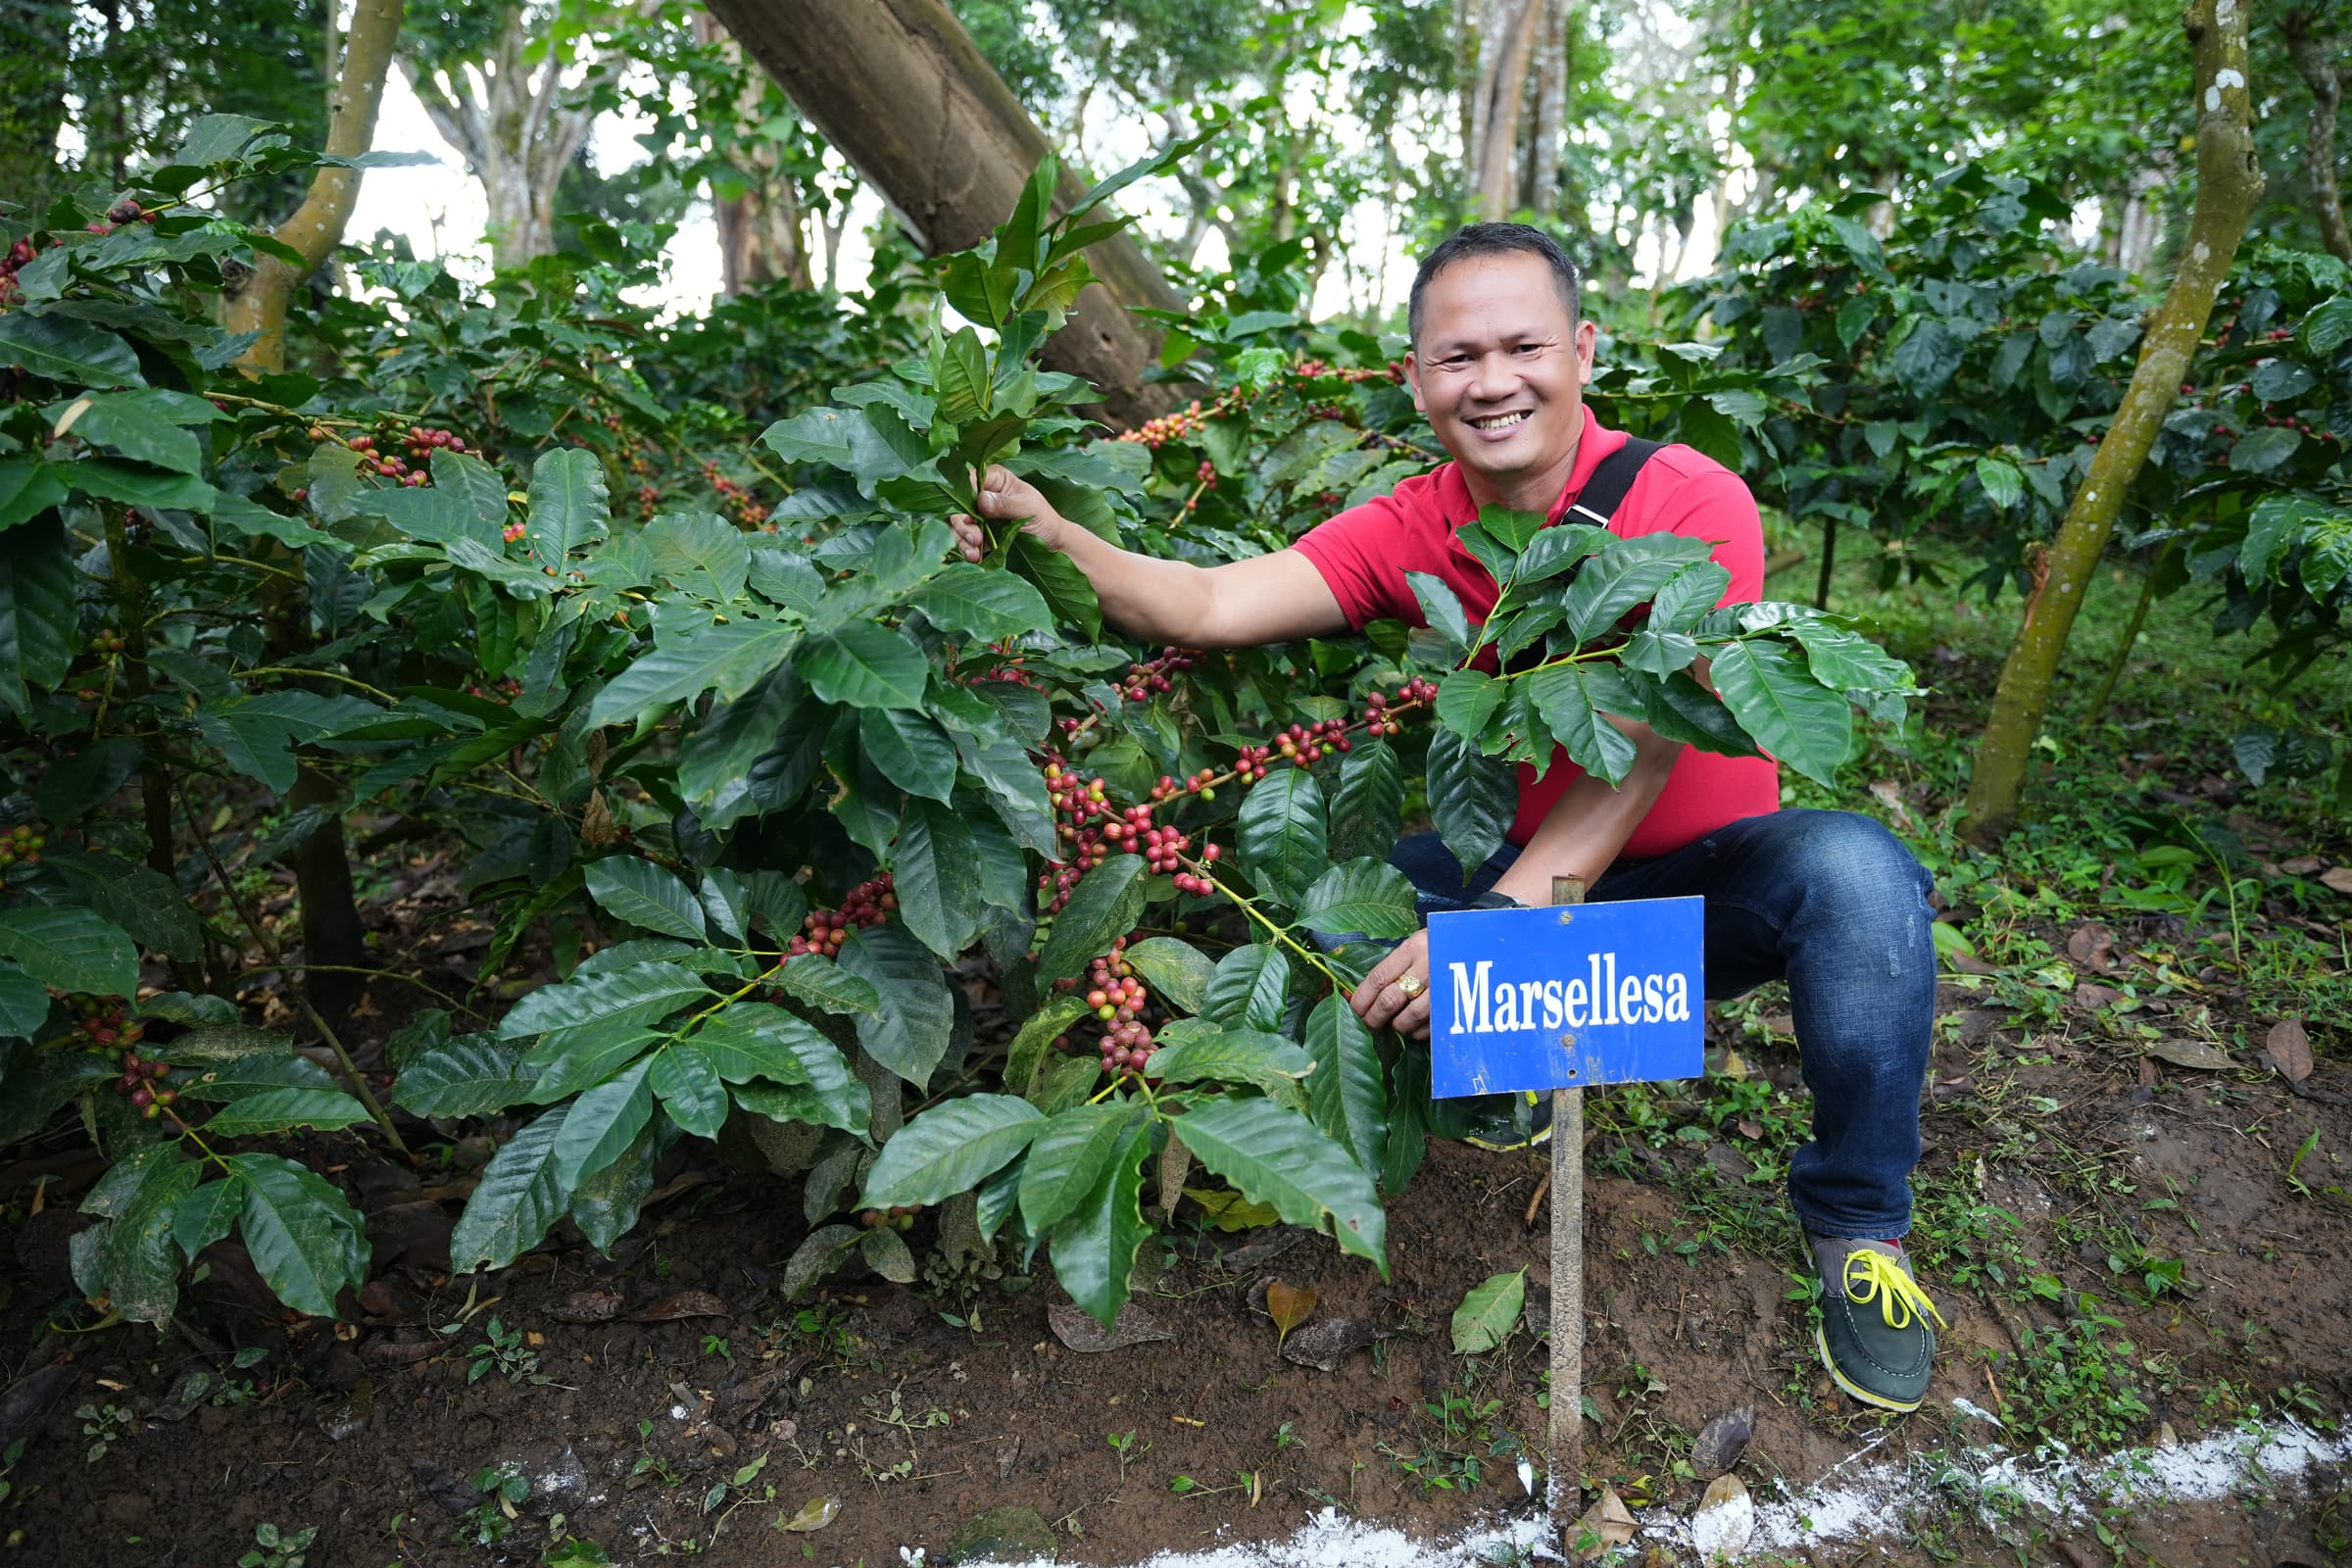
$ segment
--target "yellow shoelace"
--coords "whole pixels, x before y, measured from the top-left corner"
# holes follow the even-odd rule
[[[1860,1306],[1878,1300],[1886,1326],[1899,1330],[1912,1324],[1922,1313],[1948,1328],[1929,1297],[1900,1265],[1887,1255],[1866,1248],[1850,1253],[1843,1269],[1843,1286],[1848,1300]]]

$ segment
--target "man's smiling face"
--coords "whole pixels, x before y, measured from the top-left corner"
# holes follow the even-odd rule
[[[1430,277],[1424,291],[1421,328],[1406,367],[1417,408],[1428,417],[1441,444],[1458,461],[1478,499],[1543,511],[1565,482],[1583,427],[1581,392],[1592,373],[1595,331],[1592,323],[1573,320],[1549,268],[1541,256],[1517,252],[1463,259]]]

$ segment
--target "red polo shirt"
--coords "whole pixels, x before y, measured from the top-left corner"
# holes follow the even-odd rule
[[[1457,466],[1449,462],[1310,530],[1295,546],[1319,569],[1353,627],[1386,617],[1424,625],[1426,621],[1404,573],[1417,570],[1437,575],[1456,593],[1473,624],[1483,622],[1498,597],[1495,579],[1459,544],[1455,531],[1478,514]],[[1723,604],[1755,602],[1761,595],[1764,553],[1757,506],[1739,476],[1688,446],[1670,444],[1647,461],[1608,525],[1623,538],[1667,531],[1711,542],[1714,560],[1731,573]],[[1677,761],[1663,790],[1621,853],[1628,858],[1649,858],[1681,848],[1735,820],[1779,808],[1778,767],[1769,758],[1734,759],[1689,747]],[[1520,766],[1520,808],[1507,838],[1523,847],[1569,785],[1584,774],[1562,750],[1539,781],[1532,767]],[[1548,514],[1555,524],[1579,496],[1601,461],[1625,443],[1626,433],[1602,428],[1588,406],[1573,470]]]

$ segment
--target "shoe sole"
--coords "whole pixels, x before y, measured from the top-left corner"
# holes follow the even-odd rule
[[[1816,1334],[1817,1348],[1823,1363],[1836,1385],[1851,1397],[1871,1406],[1898,1413],[1914,1413],[1924,1402],[1925,1396],[1907,1402],[1864,1389],[1846,1378],[1835,1364],[1826,1342],[1826,1333],[1817,1327]]]
[[[1461,1141],[1469,1146],[1493,1152],[1513,1152],[1545,1146],[1550,1142],[1551,1130],[1547,1125],[1528,1140],[1508,1144],[1491,1141],[1467,1134]]]

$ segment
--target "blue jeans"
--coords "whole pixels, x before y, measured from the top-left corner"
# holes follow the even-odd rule
[[[1932,1037],[1936,968],[1927,899],[1932,881],[1910,853],[1879,822],[1856,813],[1789,808],[1740,819],[1678,851],[1646,860],[1616,862],[1588,893],[1590,902],[1692,896],[1704,898],[1704,976],[1709,999],[1733,998],[1774,978],[1788,981],[1803,1076],[1814,1097],[1813,1139],[1791,1159],[1788,1182],[1792,1206],[1807,1230],[1837,1237],[1893,1239],[1908,1233],[1911,1214],[1910,1172],[1920,1157],[1919,1108]],[[1402,839],[1388,858],[1416,885],[1420,914],[1461,908],[1493,886],[1520,853],[1506,845],[1464,885],[1458,863],[1434,832]]]

